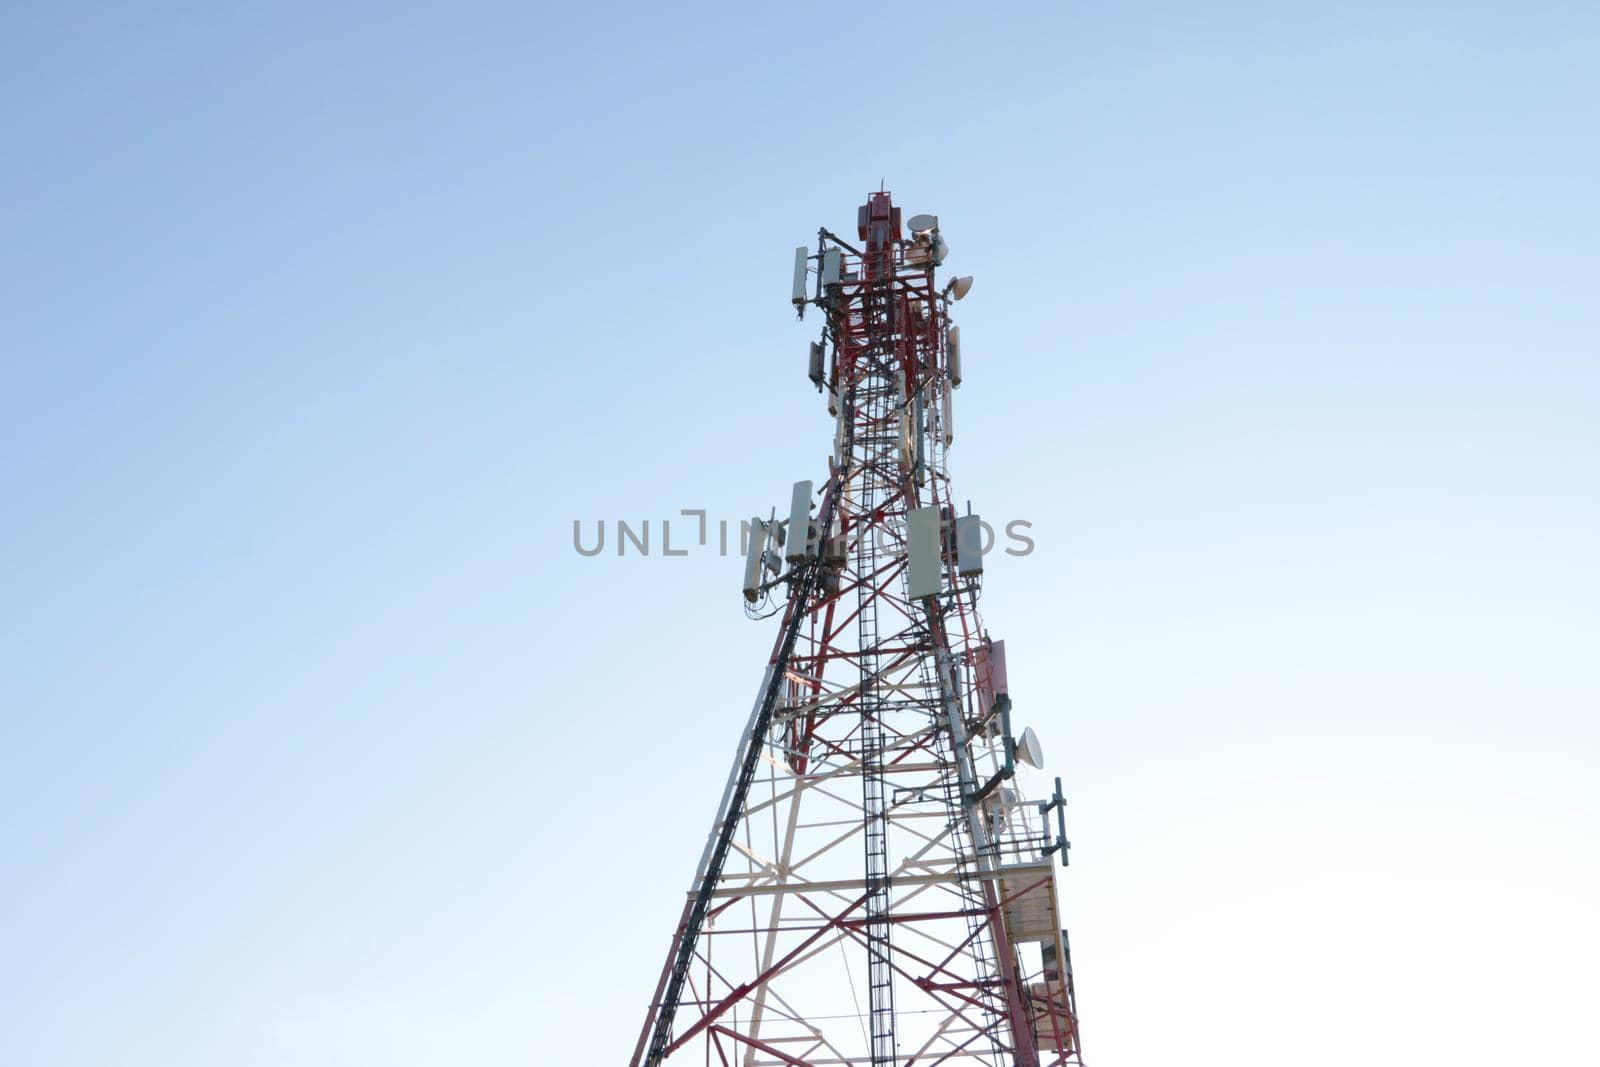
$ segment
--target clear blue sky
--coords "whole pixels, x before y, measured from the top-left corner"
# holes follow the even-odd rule
[[[1073,4],[571,7],[444,5],[13,5],[0,44],[0,1063],[40,1067],[617,1064],[630,1048],[772,634],[742,617],[735,560],[578,557],[570,522],[766,511],[795,479],[820,476],[831,433],[786,302],[790,252],[886,181],[905,208],[941,214],[957,269],[978,279],[961,310],[967,366],[953,470],[980,512],[1032,520],[1039,551],[991,566],[985,616],[1010,649],[1018,722],[1035,726],[1070,793],[1074,862],[1067,884],[1087,1048],[1093,1067],[1592,1062],[1599,937],[1600,311],[1600,16],[1587,4]]]

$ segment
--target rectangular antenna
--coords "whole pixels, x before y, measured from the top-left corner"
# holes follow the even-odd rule
[[[942,563],[940,547],[941,517],[937,506],[927,506],[907,511],[908,585],[908,596],[915,600],[937,595],[941,591]]]
[[[809,250],[807,246],[800,246],[795,249],[792,297],[792,303],[798,307],[803,307],[807,298],[807,281]]]
[[[810,518],[811,501],[814,485],[812,481],[808,480],[794,483],[789,520],[787,546],[785,560],[791,564],[805,562],[813,550],[815,540],[810,534],[811,523]]]
[[[958,571],[962,577],[970,577],[983,574],[983,529],[980,516],[970,514],[956,518],[955,525]]]
[[[836,249],[829,249],[823,253],[822,262],[822,281],[825,286],[838,284],[841,280],[842,264],[842,253]]]
[[[750,525],[750,533],[744,574],[743,595],[748,602],[755,603],[759,597],[762,580],[762,564],[768,538],[768,528],[766,523],[758,518],[752,518]]]

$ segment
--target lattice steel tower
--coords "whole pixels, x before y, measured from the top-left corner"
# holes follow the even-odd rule
[[[1014,1067],[1081,1063],[1069,948],[1060,915],[1055,862],[1068,856],[1059,778],[1052,797],[1028,803],[1014,774],[1017,763],[1040,766],[1039,744],[1030,730],[1013,738],[1003,642],[990,640],[976,610],[989,531],[976,515],[958,514],[946,464],[953,439],[952,389],[961,384],[960,336],[948,313],[972,279],[935,280],[947,250],[934,216],[916,215],[902,232],[901,212],[881,190],[857,210],[858,248],[823,228],[816,249],[796,249],[793,303],[823,312],[822,338],[810,346],[809,378],[826,396],[836,429],[827,478],[795,485],[788,519],[751,520],[743,590],[751,615],[781,617],[780,629],[630,1064],[930,1066],[945,1062]]]

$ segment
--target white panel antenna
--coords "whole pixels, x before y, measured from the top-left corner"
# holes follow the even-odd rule
[[[811,535],[810,508],[814,485],[811,480],[795,482],[793,487],[785,561],[792,564],[804,562],[812,552],[815,540]]]
[[[824,285],[835,285],[840,282],[842,270],[842,253],[836,249],[829,249],[823,253],[822,262],[822,281]]]
[[[958,571],[962,577],[970,577],[983,574],[983,527],[980,516],[975,515],[958,516],[955,525]]]
[[[907,511],[908,595],[911,599],[922,599],[939,594],[942,585],[941,530],[941,517],[937,506],[927,506]]]
[[[768,539],[768,528],[766,523],[758,518],[752,518],[750,525],[750,534],[744,573],[743,594],[748,602],[755,603],[759,597],[762,578],[762,567]]]
[[[805,246],[799,246],[795,250],[792,298],[792,303],[798,307],[803,307],[806,301],[809,249]]]

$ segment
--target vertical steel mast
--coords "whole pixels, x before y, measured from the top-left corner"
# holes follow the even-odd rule
[[[809,378],[826,396],[836,432],[826,480],[796,483],[787,519],[750,522],[743,589],[749,613],[782,621],[629,1067],[675,1063],[900,1067],[956,1062],[1012,1067],[1081,1063],[1070,958],[1057,889],[1056,860],[1068,856],[1060,781],[1048,798],[1024,798],[1016,766],[1043,764],[1032,730],[1013,736],[1004,647],[984,630],[977,607],[989,532],[977,515],[957,514],[946,461],[954,438],[952,390],[961,384],[960,336],[948,313],[972,279],[935,280],[947,250],[933,215],[903,219],[882,190],[858,209],[855,244],[822,229],[816,248],[796,249],[794,305],[823,312],[822,337],[810,347]]]

